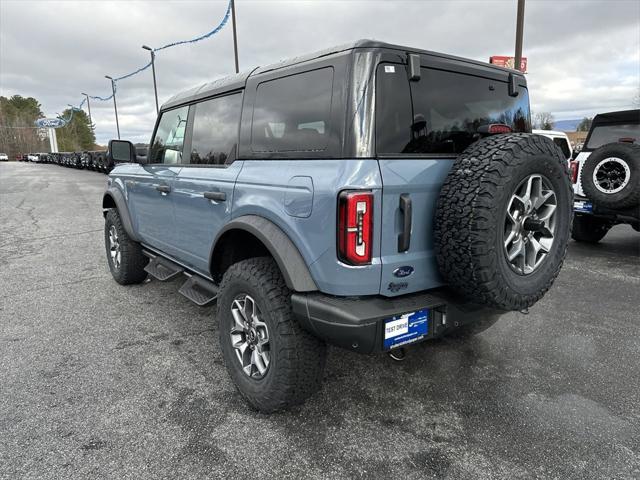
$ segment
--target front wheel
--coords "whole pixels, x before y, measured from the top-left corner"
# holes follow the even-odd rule
[[[607,233],[612,226],[610,221],[588,215],[577,214],[574,217],[572,225],[571,234],[572,237],[575,241],[587,243],[598,243]]]
[[[290,301],[290,293],[275,262],[271,258],[260,257],[241,261],[231,266],[223,277],[217,302],[217,317],[219,325],[219,339],[226,367],[234,383],[241,394],[250,405],[261,412],[270,413],[302,403],[320,388],[326,359],[326,344],[302,329],[292,313]]]
[[[144,269],[149,259],[143,254],[141,245],[130,238],[125,230],[118,212],[116,209],[109,209],[105,217],[105,245],[109,267],[113,277],[119,284],[124,285],[140,283],[146,279],[147,273]]]

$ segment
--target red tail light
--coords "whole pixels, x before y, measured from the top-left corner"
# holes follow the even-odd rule
[[[489,124],[485,125],[478,126],[477,132],[481,134],[489,135],[511,133],[512,131],[511,127],[505,124]]]
[[[574,160],[570,162],[570,175],[572,183],[575,184],[577,183],[579,170],[579,162],[575,160]]]
[[[373,194],[369,192],[347,191],[341,193],[339,197],[338,214],[338,254],[341,261],[353,265],[362,265],[371,263],[373,230]]]
[[[512,129],[507,125],[501,124],[491,124],[489,127],[489,133],[492,134],[496,134],[511,133]]]

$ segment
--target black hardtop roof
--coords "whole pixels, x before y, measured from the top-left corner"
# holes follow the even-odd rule
[[[605,123],[633,123],[640,122],[640,109],[635,109],[631,110],[602,113],[595,116],[592,123],[593,125]]]
[[[312,53],[285,59],[275,63],[232,75],[226,76],[179,93],[175,95],[162,105],[162,110],[225,92],[242,89],[249,77],[302,63],[310,62],[331,55],[349,52],[355,49],[377,49],[398,50],[404,52],[424,54],[457,61],[462,61],[467,63],[522,75],[521,72],[474,60],[441,53],[366,39],[362,39],[351,43],[336,46]]]

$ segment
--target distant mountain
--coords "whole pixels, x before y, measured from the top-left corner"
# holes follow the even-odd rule
[[[578,125],[582,119],[573,119],[569,120],[559,120],[554,123],[554,130],[563,131],[567,132],[568,131],[575,131]]]

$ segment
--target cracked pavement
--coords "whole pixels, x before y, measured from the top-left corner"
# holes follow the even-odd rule
[[[107,179],[102,174],[47,165],[0,162],[0,478],[319,478],[487,478],[506,479],[529,478],[640,478],[640,235],[627,226],[616,227],[597,247],[571,243],[566,264],[551,291],[526,315],[511,313],[486,332],[466,342],[438,341],[412,347],[405,362],[397,363],[383,355],[365,356],[331,348],[322,391],[300,408],[267,417],[246,407],[222,366],[213,308],[199,308],[177,293],[180,281],[123,287],[111,280],[103,245],[101,198]]]

